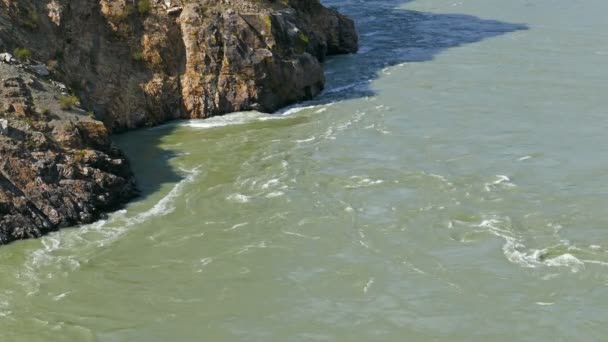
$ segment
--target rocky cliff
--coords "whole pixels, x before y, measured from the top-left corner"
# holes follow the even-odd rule
[[[135,181],[125,156],[110,143],[107,130],[101,122],[94,120],[83,110],[76,107],[78,103],[75,97],[61,93],[66,87],[38,75],[36,66],[20,64],[11,65],[0,62],[0,245],[19,239],[37,237],[61,227],[90,222],[97,219],[102,213],[117,208],[136,195]]]
[[[313,97],[323,89],[324,79],[321,63],[327,54],[348,53],[357,51],[357,36],[352,21],[333,10],[323,7],[318,0],[86,0],[80,1],[58,0],[0,0],[0,49],[26,48],[32,51],[32,57],[47,64],[55,74],[78,93],[85,107],[89,109],[113,131],[155,124],[173,118],[202,118],[242,110],[273,111],[287,104]]]
[[[108,133],[158,123],[175,118],[202,118],[242,110],[272,111],[291,103],[312,98],[324,88],[324,77],[321,63],[327,55],[357,51],[357,36],[352,21],[312,0],[0,0],[0,52],[7,51],[13,54],[0,54],[0,244],[20,239],[36,237],[65,226],[91,222],[104,213],[119,207],[137,194],[134,178],[124,155],[111,144]]]

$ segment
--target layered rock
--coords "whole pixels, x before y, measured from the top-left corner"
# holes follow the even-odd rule
[[[0,64],[0,245],[19,239],[37,237],[62,227],[94,221],[103,213],[118,207],[137,195],[134,179],[125,156],[112,145],[108,137],[108,132],[103,123],[92,119],[79,109],[61,109],[60,100],[66,97],[60,93],[61,88],[37,76],[34,68],[28,67],[32,72],[25,71],[23,64],[18,67]]]
[[[37,59],[50,63],[58,76],[77,90],[85,106],[95,112],[111,131],[156,124],[173,118],[200,118],[243,110],[273,111],[289,103],[312,98],[323,89],[324,79],[321,61],[329,54],[356,52],[357,36],[352,21],[333,10],[325,8],[316,0],[95,0],[79,1],[57,0],[1,0],[0,5],[0,34],[7,48],[28,47]]]

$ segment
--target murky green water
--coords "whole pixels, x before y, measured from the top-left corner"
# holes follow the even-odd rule
[[[420,0],[408,3],[394,0],[328,0],[358,20],[363,41],[360,55],[335,58],[328,62],[328,91],[317,102],[270,117],[249,112],[207,121],[184,122],[121,136],[116,140],[131,156],[145,195],[140,201],[94,225],[0,248],[0,341],[542,341],[601,341],[608,333],[608,217],[607,79],[608,34],[605,28],[606,1],[534,0]]]

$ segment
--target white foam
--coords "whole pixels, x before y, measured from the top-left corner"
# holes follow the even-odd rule
[[[334,126],[330,126],[323,135],[325,139],[332,140],[336,139],[336,134],[345,130],[346,130],[363,119],[367,113],[362,111],[356,111],[351,119],[341,124]]]
[[[230,195],[226,198],[226,199],[232,202],[241,203],[246,203],[250,201],[250,197],[249,196],[238,193],[234,193]]]
[[[385,181],[381,179],[372,179],[364,177],[356,176],[352,176],[351,179],[355,181],[355,184],[353,184],[345,186],[346,189],[353,189],[367,187],[376,185],[383,184]]]
[[[296,236],[302,238],[304,238],[314,240],[318,240],[321,238],[318,236],[309,236],[302,234],[294,232],[288,231],[283,231],[284,234],[289,235]]]
[[[209,257],[208,257],[200,260],[200,267],[195,271],[198,273],[202,273],[205,267],[213,262],[213,258]]]
[[[517,236],[507,228],[502,228],[501,226],[509,226],[509,222],[508,218],[502,220],[495,217],[483,221],[476,226],[482,228],[492,234],[503,239],[505,242],[502,249],[505,256],[510,262],[517,264],[523,267],[532,268],[543,266],[550,267],[567,267],[573,272],[578,272],[585,269],[585,264],[594,264],[604,266],[608,266],[608,262],[597,260],[582,260],[570,253],[565,253],[552,258],[542,259],[548,252],[548,248],[542,249],[531,249],[526,246],[522,238]],[[570,245],[568,241],[561,240],[559,245],[566,246],[568,251],[579,251],[580,249],[574,246]]]
[[[270,193],[265,196],[267,198],[274,198],[279,197],[284,195],[285,193],[281,191],[275,191]]]
[[[514,187],[516,186],[507,175],[496,175],[496,180],[492,182],[484,184],[484,187],[487,192],[489,192],[499,187]]]
[[[195,169],[185,178],[174,186],[169,193],[162,198],[150,209],[131,218],[126,217],[128,210],[121,210],[111,215],[108,220],[101,220],[92,224],[86,225],[78,229],[65,230],[45,236],[41,240],[42,248],[33,251],[28,257],[20,274],[24,286],[30,295],[38,291],[41,280],[45,278],[52,278],[57,274],[62,274],[61,270],[67,268],[72,271],[80,267],[82,262],[87,262],[86,258],[87,248],[105,246],[116,240],[129,231],[132,226],[143,223],[151,218],[167,215],[175,210],[173,203],[187,185],[194,180],[199,173],[198,169]],[[58,255],[57,251],[78,249],[82,252],[73,252],[69,255]],[[94,248],[87,253],[93,253],[98,248]]]
[[[238,125],[252,123],[258,121],[263,121],[281,119],[281,116],[271,115],[253,111],[252,111],[250,112],[239,112],[226,115],[213,117],[205,119],[199,119],[186,121],[180,124],[181,126],[185,126],[193,128],[204,129],[223,127],[233,125]]]
[[[580,270],[585,268],[584,262],[583,262],[571,254],[567,253],[561,255],[554,258],[548,259],[543,263],[546,265],[552,267],[570,267],[573,272],[577,272]]]
[[[293,115],[302,111],[307,110],[313,109],[319,106],[317,105],[313,105],[305,106],[297,105],[295,106],[286,108],[276,113],[282,116],[288,116]]]
[[[234,225],[230,228],[229,228],[224,231],[229,231],[233,230],[249,225],[249,222],[242,222],[244,223],[239,223]]]
[[[371,287],[374,284],[375,280],[374,278],[370,278],[363,288],[363,292],[365,293],[369,292],[368,291]]]
[[[278,183],[279,185],[279,179],[275,179],[277,178],[273,179],[272,179],[263,184],[261,188],[264,189],[268,189],[268,188],[276,186]]]
[[[166,195],[150,209],[127,220],[127,225],[130,226],[142,223],[154,217],[164,216],[174,211],[175,207],[174,203],[176,198],[180,195],[186,186],[193,181],[200,173],[199,169],[195,169],[184,179],[172,188],[170,192]]]
[[[312,136],[306,139],[296,140],[294,140],[298,143],[310,142],[316,140],[316,137],[314,136]]]
[[[594,264],[604,266],[608,266],[608,262],[596,260],[580,260],[584,263]]]

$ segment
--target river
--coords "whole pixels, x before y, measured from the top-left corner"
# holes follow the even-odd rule
[[[326,62],[328,86],[321,98],[269,115],[245,112],[208,120],[183,121],[117,136],[116,141],[130,156],[144,195],[139,200],[101,222],[0,248],[0,341],[600,341],[608,335],[608,148],[606,132],[608,128],[608,33],[605,28],[608,3],[603,0],[416,0],[327,0],[356,20],[361,36],[360,54],[333,58]]]

